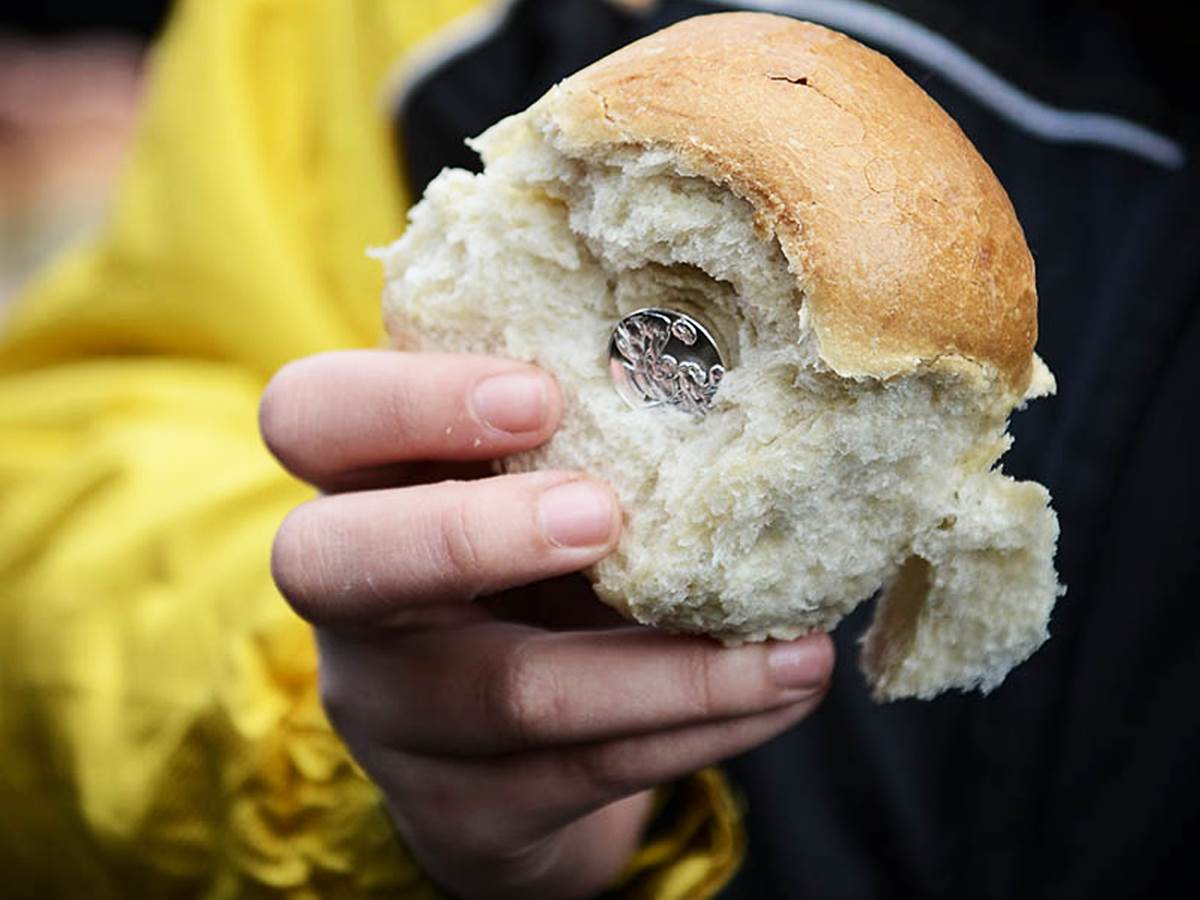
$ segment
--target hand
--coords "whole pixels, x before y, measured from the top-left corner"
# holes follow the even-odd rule
[[[287,365],[271,382],[262,400],[261,425],[265,441],[287,468],[326,493],[292,512],[278,533],[272,557],[276,583],[298,613],[317,626],[322,697],[332,723],[385,795],[396,825],[430,875],[464,897],[586,896],[602,889],[635,850],[648,816],[652,788],[750,748],[790,727],[813,710],[824,694],[833,661],[828,636],[726,650],[709,639],[671,635],[624,623],[594,598],[578,571],[610,553],[620,533],[620,513],[611,488],[581,473],[555,471],[448,481],[487,473],[485,461],[534,447],[550,437],[561,417],[562,399],[554,380],[531,365],[480,356],[363,351],[326,354]]]

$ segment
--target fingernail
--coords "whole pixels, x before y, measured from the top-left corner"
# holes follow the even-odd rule
[[[769,652],[768,665],[771,677],[778,686],[789,689],[817,689],[828,679],[830,666],[828,643],[805,639],[795,641],[776,644]]]
[[[543,492],[539,500],[539,513],[542,530],[548,540],[561,547],[591,547],[606,544],[613,533],[613,502],[611,493],[598,483],[588,480],[579,480],[557,485]]]
[[[541,429],[545,421],[548,406],[546,377],[536,372],[521,371],[492,376],[476,385],[471,398],[471,408],[477,419],[495,430],[512,433],[534,432]]]

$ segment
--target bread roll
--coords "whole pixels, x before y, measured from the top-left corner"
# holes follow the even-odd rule
[[[385,322],[395,345],[408,349],[472,351],[529,359],[555,374],[566,397],[563,426],[545,447],[504,461],[504,469],[580,468],[610,481],[622,501],[627,524],[617,550],[588,573],[600,598],[639,622],[736,644],[827,630],[883,587],[860,661],[876,698],[929,697],[948,688],[990,690],[1046,639],[1048,617],[1060,588],[1053,563],[1058,526],[1044,487],[1004,476],[996,463],[1009,445],[1007,418],[1016,405],[1054,390],[1052,374],[1035,355],[1036,303],[1033,263],[1006,192],[953,121],[888,59],[831,30],[771,14],[729,13],[692,18],[628,46],[556,85],[528,110],[503,120],[470,143],[486,162],[482,175],[447,169],[429,185],[402,238],[380,253],[386,267]],[[684,377],[682,356],[663,374],[663,347],[627,319],[622,343],[612,336],[623,318],[647,309],[668,309],[718,355],[725,375],[702,364]],[[653,365],[638,371],[621,347],[640,337]],[[658,377],[673,391],[649,396],[644,381]]]

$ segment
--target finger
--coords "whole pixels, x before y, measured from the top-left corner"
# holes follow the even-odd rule
[[[608,485],[574,473],[551,471],[502,476],[469,483],[454,482],[322,497],[298,507],[285,520],[277,534],[272,553],[272,570],[277,586],[301,616],[320,626],[387,625],[416,628],[426,622],[430,605],[443,605],[578,570],[597,561],[614,547],[621,523],[616,499]]]
[[[746,752],[788,730],[816,710],[826,694],[818,693],[785,707],[735,719],[701,724],[561,751],[545,750],[530,758],[518,755],[502,759],[498,775],[507,771],[512,786],[518,780],[540,785],[545,798],[530,821],[530,828],[537,832],[551,831],[615,800],[685,777],[701,769]]]
[[[362,350],[325,353],[287,364],[275,375],[262,396],[259,419],[264,441],[285,467],[304,480],[328,489],[341,489],[349,481],[359,488],[366,477],[396,480],[403,471],[397,464],[420,460],[485,460],[529,449],[547,440],[561,418],[561,398],[555,379],[536,367],[512,360],[468,354],[425,354]]]
[[[367,644],[339,635],[321,636],[323,698],[338,727],[371,729],[378,740],[400,749],[437,754],[484,754],[612,739],[747,715],[792,704],[823,692],[833,669],[833,648],[827,635],[819,634],[791,642],[769,642],[726,648],[708,638],[677,636],[635,626],[600,632],[550,633],[506,623],[489,622],[457,629],[426,632]]]
[[[449,807],[455,808],[454,823],[460,845],[475,845],[481,853],[501,845],[520,846],[537,840],[614,801],[675,780],[749,750],[789,729],[814,711],[824,697],[817,695],[792,705],[751,716],[690,726],[602,743],[499,756],[444,758],[399,753],[388,758],[374,753],[368,767],[397,805],[407,808],[406,817],[435,829]]]

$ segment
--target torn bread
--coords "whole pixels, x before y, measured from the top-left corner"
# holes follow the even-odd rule
[[[830,630],[858,604],[884,589],[864,644],[862,666],[877,698],[928,697],[949,688],[990,690],[1046,639],[1050,611],[1061,590],[1053,564],[1058,525],[1044,487],[1005,476],[997,464],[1010,442],[1006,420],[1015,407],[1054,388],[1052,375],[1035,354],[1036,300],[1033,263],[1011,204],[994,175],[950,117],[886,58],[827,28],[768,14],[730,13],[693,18],[627,46],[554,87],[528,110],[499,122],[472,143],[486,163],[482,175],[447,169],[430,184],[403,237],[380,254],[386,264],[385,322],[397,347],[490,353],[530,360],[555,373],[566,398],[563,426],[545,447],[504,461],[505,469],[578,468],[610,481],[621,498],[627,521],[618,549],[589,572],[599,597],[641,623],[738,643]],[[703,415],[665,403],[634,409],[615,391],[609,365],[610,339],[621,318],[643,308],[685,309],[721,338],[727,370]]]

